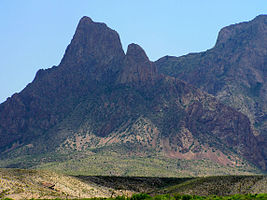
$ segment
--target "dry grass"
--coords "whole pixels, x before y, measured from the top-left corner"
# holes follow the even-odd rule
[[[125,194],[129,195],[133,193],[130,191],[117,191],[94,183],[89,181],[84,182],[75,177],[64,175],[58,173],[46,171],[38,170],[7,169],[0,169],[0,197],[7,197],[15,199],[44,198],[78,198],[105,197],[109,197],[113,195],[121,195]],[[54,187],[50,188],[48,187],[54,185]]]
[[[24,199],[39,198],[43,199],[60,198],[64,199],[69,198],[86,198],[101,197],[130,196],[135,193],[148,193],[152,195],[161,194],[174,194],[178,193],[196,195],[219,195],[223,196],[227,195],[231,195],[239,193],[244,194],[250,193],[254,194],[259,193],[267,193],[267,176],[220,176],[208,177],[186,178],[170,178],[148,177],[133,177],[99,176],[71,176],[49,171],[41,170],[6,169],[0,169],[0,198]]]

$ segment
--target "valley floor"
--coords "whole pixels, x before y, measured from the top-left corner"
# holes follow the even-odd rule
[[[59,198],[63,199],[74,198],[105,198],[116,197],[121,200],[125,197],[130,197],[134,194],[146,193],[152,196],[156,200],[164,199],[169,200],[189,198],[193,198],[179,196],[178,194],[187,195],[194,195],[207,196],[211,197],[211,195],[224,196],[243,194],[258,194],[263,193],[267,194],[267,176],[262,175],[252,176],[218,176],[208,177],[186,178],[168,178],[146,177],[128,177],[106,176],[71,176],[44,170],[3,169],[0,169],[0,198],[25,199],[39,198],[44,199],[48,199]],[[266,199],[266,195],[250,196],[234,199],[257,199]],[[132,200],[143,200],[140,196]]]

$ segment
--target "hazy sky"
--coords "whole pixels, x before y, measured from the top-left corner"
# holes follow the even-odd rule
[[[125,51],[129,43],[136,43],[143,47],[151,60],[156,60],[163,56],[168,55],[178,56],[192,52],[197,52],[206,50],[210,48],[215,44],[218,31],[223,27],[231,24],[250,20],[258,15],[267,13],[267,0],[151,0],[0,0],[0,99],[0,103],[4,101],[14,93],[22,90],[26,85],[32,81],[38,69],[43,68],[49,68],[54,65],[58,65],[64,53],[65,49],[70,42],[78,22],[82,16],[88,16],[97,22],[103,22],[119,33]]]

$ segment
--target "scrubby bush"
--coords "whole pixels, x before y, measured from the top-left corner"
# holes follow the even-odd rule
[[[173,196],[175,200],[181,200],[182,199],[182,195],[180,194],[174,194]]]
[[[129,199],[132,200],[142,200],[149,199],[153,198],[149,195],[145,193],[142,193],[138,194],[133,194],[131,198]]]
[[[192,198],[192,196],[190,195],[182,195],[182,198],[180,199],[185,200],[191,200]]]
[[[128,199],[124,196],[119,196],[115,197],[115,200],[124,200]]]

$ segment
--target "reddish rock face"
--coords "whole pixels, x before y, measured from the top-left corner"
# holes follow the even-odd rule
[[[141,47],[135,44],[129,45],[126,56],[122,49],[118,34],[102,23],[96,23],[87,17],[82,17],[73,38],[65,53],[60,65],[46,70],[39,70],[33,82],[28,85],[22,92],[14,95],[0,106],[0,149],[1,157],[41,154],[54,151],[70,138],[78,133],[82,135],[76,138],[86,137],[90,142],[88,146],[97,146],[96,142],[89,138],[98,138],[103,144],[112,136],[122,139],[120,144],[124,144],[123,138],[132,138],[128,141],[136,153],[135,145],[149,145],[156,151],[164,152],[173,157],[185,157],[187,152],[193,157],[196,152],[200,156],[209,156],[210,152],[205,154],[203,146],[209,150],[212,146],[220,152],[233,153],[265,169],[265,162],[252,131],[247,117],[239,112],[219,102],[213,97],[173,77],[158,74],[155,64],[150,61]],[[219,160],[215,155],[211,153],[214,161]],[[139,141],[144,137],[150,140]]]
[[[163,57],[156,62],[159,72],[167,75],[176,77],[198,88],[215,96],[223,103],[232,107],[246,115],[250,120],[253,131],[257,137],[265,158],[267,164],[267,74],[267,15],[261,15],[250,21],[236,24],[225,27],[220,31],[215,47],[202,53],[189,54],[181,57]]]

